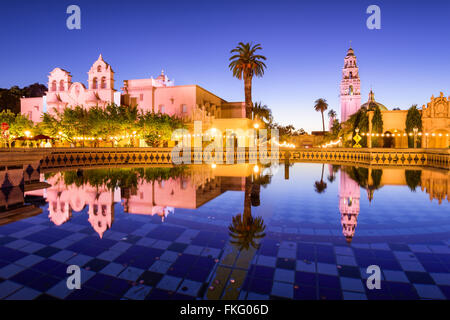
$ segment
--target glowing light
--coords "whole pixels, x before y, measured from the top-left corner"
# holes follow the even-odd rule
[[[216,168],[216,164],[214,163],[211,164],[212,169],[215,169]]]
[[[260,172],[258,171],[260,170],[258,165],[255,165],[253,168],[253,172],[256,173]]]
[[[332,141],[324,145],[323,145],[319,147],[325,148],[337,145],[338,144],[341,142],[341,138],[337,139],[339,140],[333,141]]]

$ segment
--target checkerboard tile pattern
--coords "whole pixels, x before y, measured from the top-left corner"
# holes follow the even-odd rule
[[[439,241],[429,244],[406,245],[395,243],[374,243],[360,248],[342,243],[334,243],[325,244],[284,241],[277,239],[266,239],[262,243],[254,258],[243,286],[240,298],[247,299],[259,299],[263,297],[270,299],[286,298],[291,299],[346,299],[351,300],[384,299],[450,299],[449,293],[450,273],[450,255],[431,251],[434,246],[436,252],[449,250],[448,241]],[[371,264],[379,265],[382,272],[381,289],[368,289],[366,282],[368,277],[367,268]]]
[[[163,223],[150,217],[146,220],[146,224],[139,223],[133,216],[119,213],[114,228],[101,239],[94,232],[78,215],[68,223],[58,228],[47,223],[47,219],[42,219],[43,215],[13,224],[0,227],[0,299],[178,299],[199,299],[204,295],[212,271],[228,239],[227,233],[203,231],[168,223]],[[73,264],[80,266],[82,271],[82,285],[80,290],[69,290],[66,285],[67,267]]]

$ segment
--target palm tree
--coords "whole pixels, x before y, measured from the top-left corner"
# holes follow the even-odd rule
[[[265,237],[264,231],[266,227],[262,218],[258,217],[254,218],[251,213],[252,197],[252,191],[253,185],[250,177],[246,177],[245,183],[244,214],[238,214],[232,218],[232,224],[228,227],[229,231],[229,234],[233,240],[229,242],[240,250],[247,250],[251,247],[256,249],[260,246],[255,240]]]
[[[240,42],[237,47],[233,49],[230,53],[235,54],[230,57],[229,69],[233,72],[233,76],[240,80],[244,79],[245,93],[245,97],[246,117],[250,119],[252,111],[252,96],[251,92],[252,86],[252,80],[254,76],[261,77],[264,75],[264,70],[266,67],[265,63],[266,57],[254,53],[262,48],[260,44],[253,45],[250,43],[245,43]]]
[[[323,131],[325,131],[324,116],[324,112],[327,110],[328,106],[327,101],[324,99],[320,98],[315,101],[315,103],[314,107],[315,111],[319,112],[320,111],[322,115],[323,129]]]
[[[270,108],[266,105],[262,105],[262,103],[260,102],[255,102],[252,109],[253,120],[257,119],[257,118],[263,121],[266,126],[268,126],[272,123],[273,119],[272,112]]]
[[[332,119],[336,118],[337,114],[335,110],[331,109],[328,113],[328,117],[331,119]]]
[[[327,185],[323,180],[324,168],[324,164],[322,164],[322,172],[320,181],[316,181],[314,187],[315,185],[315,191],[318,193],[323,193],[327,187]]]

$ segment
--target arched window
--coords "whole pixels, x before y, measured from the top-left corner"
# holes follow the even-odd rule
[[[57,83],[55,79],[52,83],[51,90],[52,91],[56,91],[57,89]]]
[[[101,72],[102,70],[101,66],[100,64],[97,68],[97,72]]]
[[[98,87],[98,81],[96,77],[93,79],[92,87],[93,89],[97,89]]]
[[[349,90],[349,95],[353,95],[353,86],[350,85]]]
[[[59,91],[64,91],[64,80],[61,80],[60,83],[59,87]]]
[[[102,77],[101,82],[101,87],[102,89],[106,89],[106,78],[104,77]]]
[[[352,79],[353,76],[351,71],[349,74],[349,79]]]

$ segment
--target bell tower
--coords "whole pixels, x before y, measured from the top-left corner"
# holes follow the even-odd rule
[[[339,200],[339,210],[341,214],[341,222],[343,233],[348,243],[352,241],[355,231],[357,224],[357,220],[360,210],[360,188],[358,184],[353,180],[349,176],[345,171],[341,170],[340,173]]]
[[[340,86],[341,119],[341,122],[348,120],[351,115],[358,111],[361,105],[360,84],[359,72],[357,64],[357,60],[355,55],[353,49],[350,47],[345,58],[344,63],[344,67],[342,71],[342,78]]]

